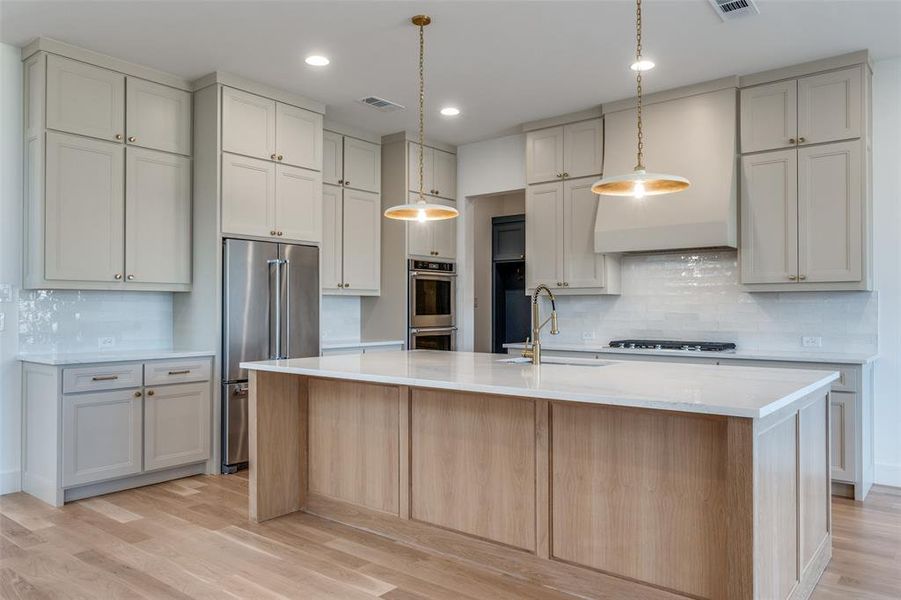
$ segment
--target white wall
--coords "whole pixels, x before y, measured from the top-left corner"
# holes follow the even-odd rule
[[[0,44],[0,287],[0,311],[3,315],[4,328],[0,333],[0,494],[20,490],[20,369],[16,356],[18,349],[16,293],[21,280],[22,180],[22,69],[19,49],[6,44]]]
[[[876,368],[875,443],[876,481],[901,487],[901,386],[901,138],[901,57],[880,61],[874,65],[873,92],[874,126],[873,151],[876,282],[880,297],[878,330],[881,356]]]
[[[475,197],[509,192],[525,189],[525,134],[517,134],[459,146],[457,150],[458,173],[457,192],[457,207],[460,212],[457,228],[457,262],[458,266],[457,315],[459,332],[458,339],[458,350],[472,350],[474,343],[474,309],[475,295],[474,270],[475,225],[470,213]]]

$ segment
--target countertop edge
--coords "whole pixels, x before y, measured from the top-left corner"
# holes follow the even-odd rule
[[[320,348],[322,350],[332,350],[336,349],[376,347],[383,346],[405,345],[404,340],[382,340],[380,341],[359,341],[355,342],[349,341],[321,343]]]
[[[639,408],[743,418],[760,419],[804,397],[820,388],[827,387],[840,376],[837,372],[830,372],[815,382],[791,393],[759,409],[747,409],[673,402],[648,398],[632,398],[564,392],[542,391],[477,384],[462,384],[455,382],[426,380],[404,377],[330,370],[318,368],[288,367],[255,363],[241,363],[239,367],[250,370],[374,383],[466,392],[477,392],[496,395],[522,397],[570,402]]]
[[[96,364],[150,360],[160,360],[186,358],[210,357],[215,356],[216,351],[174,350],[154,350],[140,351],[127,351],[120,354],[114,353],[93,353],[30,354],[24,353],[16,356],[16,360],[23,363],[38,364],[49,366],[60,366],[84,364]]]

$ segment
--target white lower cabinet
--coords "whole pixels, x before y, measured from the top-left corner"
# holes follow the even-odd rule
[[[210,432],[210,387],[207,382],[164,385],[146,388],[144,402],[144,470],[152,470],[204,460],[209,456]]]
[[[63,462],[62,485],[67,487],[140,473],[142,466],[142,393],[135,389],[120,390],[63,396]]]
[[[832,479],[844,482],[854,482],[855,469],[854,464],[854,404],[857,394],[845,392],[832,392],[831,397],[831,417],[830,421],[831,435],[831,449]]]

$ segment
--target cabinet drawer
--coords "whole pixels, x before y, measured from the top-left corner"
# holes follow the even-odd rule
[[[142,363],[123,363],[125,364],[103,365],[63,369],[63,393],[72,393],[108,390],[135,387],[140,387],[142,383]]]
[[[145,386],[180,383],[206,381],[210,380],[210,362],[208,358],[184,359],[148,362],[144,364]]]

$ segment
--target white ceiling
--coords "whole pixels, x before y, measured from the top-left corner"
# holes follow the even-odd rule
[[[408,18],[421,11],[433,16],[433,24],[426,29],[426,136],[456,145],[511,132],[523,122],[573,111],[634,95],[632,74],[627,68],[634,51],[634,3],[627,1],[527,1],[362,2],[132,1],[102,2],[1,0],[0,7],[0,40],[21,46],[38,36],[46,36],[192,79],[216,70],[228,71],[325,102],[328,118],[381,134],[417,127],[417,33]],[[760,16],[722,23],[705,0],[646,0],[644,4],[645,54],[659,65],[645,77],[645,89],[651,92],[728,75],[748,73],[866,48],[877,59],[901,55],[901,0],[816,1],[759,0]],[[404,112],[382,113],[354,102],[367,94],[380,96],[408,106]],[[333,60],[329,67],[316,69],[303,64],[305,55],[323,53]],[[454,119],[440,116],[437,110],[448,103],[458,106],[463,113]]]

